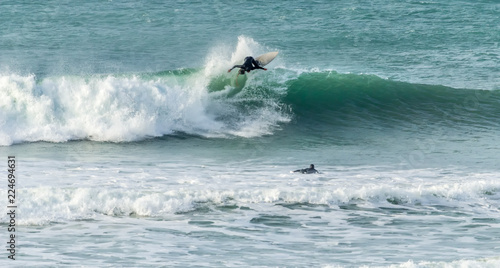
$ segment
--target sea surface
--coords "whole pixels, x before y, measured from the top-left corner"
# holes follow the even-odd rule
[[[152,1],[124,0],[94,1],[8,1],[0,1],[0,150],[1,184],[0,223],[0,267],[344,267],[439,268],[500,267],[500,2],[483,0],[263,1]],[[254,56],[278,50],[278,57],[265,68],[238,77],[226,71],[249,55]],[[290,171],[307,167],[314,163],[319,174],[306,175]],[[10,235],[15,234],[15,260],[8,259]],[[9,231],[12,216],[9,201],[15,203],[15,232]],[[15,159],[15,170],[8,172],[8,160]],[[10,173],[15,176],[14,186],[8,183]],[[14,188],[15,198],[7,195]]]

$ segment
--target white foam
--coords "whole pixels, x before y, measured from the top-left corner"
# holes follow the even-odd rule
[[[120,188],[79,186],[75,187],[30,187],[18,190],[22,200],[18,212],[24,216],[20,218],[20,224],[31,225],[45,224],[56,221],[94,218],[99,215],[116,216],[126,216],[133,215],[153,217],[163,217],[177,213],[190,211],[205,206],[233,205],[248,206],[252,204],[305,203],[330,206],[334,208],[347,203],[354,202],[361,206],[371,207],[401,205],[409,208],[414,207],[442,205],[453,207],[461,207],[461,211],[490,214],[499,212],[498,205],[500,198],[496,192],[500,187],[500,183],[489,179],[479,179],[470,183],[458,182],[423,185],[413,184],[409,181],[402,185],[395,185],[390,181],[369,182],[361,178],[345,178],[339,181],[296,180],[290,183],[290,175],[273,179],[272,187],[261,187],[259,183],[253,184],[247,180],[232,183],[229,178],[219,177],[198,178],[185,185],[188,178],[182,177],[174,185],[157,182],[154,188],[137,188],[133,183]],[[7,222],[6,213],[2,213],[0,222]],[[263,181],[259,177],[256,181]],[[83,182],[87,184],[96,182]]]
[[[361,266],[364,267],[378,267],[401,268],[426,268],[428,267],[439,268],[493,268],[500,267],[500,257],[495,257],[491,258],[487,258],[474,260],[460,260],[449,262],[436,262],[424,261],[415,263],[414,261],[410,260],[407,262],[400,264],[393,265],[387,266]]]
[[[188,88],[162,81],[145,81],[133,76],[128,78],[118,78],[113,76],[82,78],[84,77],[61,77],[47,78],[37,84],[34,76],[23,77],[12,75],[1,77],[2,97],[2,107],[6,112],[2,119],[3,125],[1,129],[3,137],[9,137],[12,142],[33,141],[42,140],[56,142],[88,138],[100,141],[128,141],[149,136],[159,136],[177,130],[190,130],[190,124],[203,128],[209,125],[217,127],[203,110],[203,94],[190,93]],[[2,145],[8,145],[9,140],[4,138]]]

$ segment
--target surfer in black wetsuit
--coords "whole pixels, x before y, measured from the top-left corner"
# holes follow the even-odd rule
[[[296,170],[292,172],[299,172],[303,174],[309,174],[320,173],[314,168],[314,164],[311,164],[309,168]]]
[[[245,71],[248,72],[255,69],[259,69],[268,70],[265,68],[261,67],[258,63],[253,57],[249,56],[244,59],[244,63],[241,65],[236,65],[227,71],[230,72],[235,68],[240,68],[238,75],[241,74],[245,74]]]

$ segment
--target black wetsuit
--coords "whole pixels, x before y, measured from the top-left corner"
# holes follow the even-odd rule
[[[241,65],[236,65],[232,67],[229,71],[237,67],[243,69],[248,72],[255,69],[264,69],[265,71],[265,68],[261,67],[258,63],[253,57],[249,56],[244,59],[244,63]]]
[[[307,168],[303,169],[296,170],[293,172],[299,172],[303,174],[310,174],[319,173],[316,169],[312,168]]]

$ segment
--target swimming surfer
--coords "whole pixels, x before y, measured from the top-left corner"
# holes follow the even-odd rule
[[[309,174],[320,173],[315,169],[314,164],[311,164],[309,168],[301,169],[293,171],[295,174],[295,172],[299,172],[303,174]]]
[[[249,56],[244,59],[244,63],[241,65],[235,65],[230,69],[227,71],[230,72],[235,68],[240,68],[238,75],[241,74],[245,74],[245,71],[248,72],[255,69],[259,69],[268,70],[265,68],[261,67],[258,63],[252,56]]]

